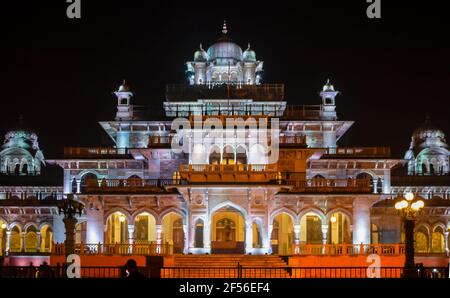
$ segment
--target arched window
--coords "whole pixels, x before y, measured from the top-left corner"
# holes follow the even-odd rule
[[[435,253],[444,253],[445,251],[445,242],[444,233],[443,229],[439,226],[436,226],[432,234],[432,252]]]
[[[82,193],[86,191],[88,187],[98,187],[98,179],[96,175],[92,173],[88,173],[84,175],[83,175],[81,179],[80,190]]]
[[[119,212],[115,212],[109,216],[107,220],[106,243],[109,244],[126,244],[128,241],[128,222],[127,218],[123,213]]]
[[[37,234],[37,228],[31,225],[26,229],[25,242],[25,252],[36,252],[37,250],[38,243]]]
[[[52,248],[53,238],[53,232],[51,228],[47,225],[46,225],[41,228],[40,236],[41,234],[41,240],[40,251],[44,253],[48,253],[51,252]]]
[[[322,244],[323,235],[322,230],[322,223],[320,217],[316,214],[312,212],[309,212],[303,216],[300,221],[300,244]]]
[[[426,228],[422,226],[416,231],[415,236],[415,242],[416,246],[415,248],[417,253],[426,253],[429,251],[429,247],[428,232]]]
[[[18,226],[14,226],[11,231],[10,240],[10,251],[13,252],[20,252],[22,248],[22,243],[21,230]]]

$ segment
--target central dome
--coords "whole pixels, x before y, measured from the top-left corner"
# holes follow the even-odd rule
[[[219,39],[216,43],[209,47],[207,52],[209,60],[215,60],[220,63],[221,62],[227,62],[231,60],[240,61],[242,60],[242,50],[237,44],[233,42],[229,39],[225,37]]]

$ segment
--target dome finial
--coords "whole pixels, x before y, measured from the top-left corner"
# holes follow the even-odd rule
[[[224,20],[222,31],[223,34],[227,34],[228,31],[227,28],[226,20]]]
[[[201,51],[205,51],[204,50],[202,46],[202,43],[200,43],[199,48]]]
[[[249,41],[248,43],[248,47],[247,50],[250,50],[251,46]]]

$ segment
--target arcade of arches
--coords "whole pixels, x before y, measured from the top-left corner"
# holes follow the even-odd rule
[[[34,252],[49,253],[52,251],[53,237],[53,233],[52,228],[48,225],[44,225],[39,229],[33,225],[28,225],[25,229],[19,225],[14,225],[8,232],[7,225],[4,221],[0,220],[0,255],[3,255],[4,251],[8,250],[12,253],[28,252]]]

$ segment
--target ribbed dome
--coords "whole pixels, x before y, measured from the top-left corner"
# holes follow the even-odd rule
[[[220,39],[214,44],[208,48],[207,54],[210,61],[216,60],[219,63],[223,62],[227,63],[232,61],[230,60],[234,60],[241,61],[242,59],[242,49],[235,43],[225,36]]]
[[[431,121],[429,117],[427,117],[425,121],[420,127],[415,130],[412,137],[418,140],[422,140],[426,138],[443,138],[446,136],[445,135],[441,129],[434,125]]]
[[[447,147],[445,136],[444,132],[439,128],[432,123],[429,117],[427,117],[424,123],[418,128],[413,132],[411,144],[410,148],[427,147]]]

